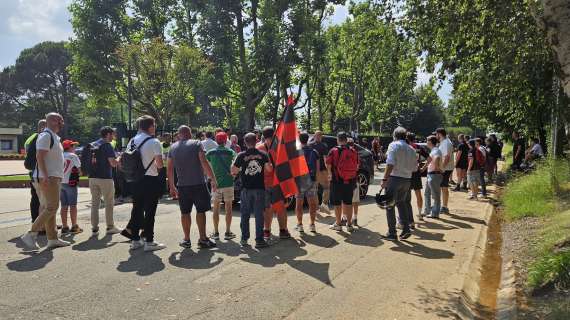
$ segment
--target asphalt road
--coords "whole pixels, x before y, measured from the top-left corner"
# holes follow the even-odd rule
[[[18,237],[28,229],[26,204],[29,199],[26,190],[0,190],[3,206],[0,215],[0,319],[335,319],[428,319],[455,318],[456,303],[477,235],[483,223],[482,204],[465,201],[465,193],[452,194],[451,213],[440,220],[424,222],[409,240],[396,243],[383,241],[379,235],[386,232],[386,214],[376,206],[370,196],[361,204],[359,220],[362,227],[352,234],[334,232],[328,229],[333,217],[319,214],[316,234],[299,235],[293,231],[294,240],[284,240],[262,250],[240,248],[238,241],[220,241],[215,250],[183,249],[178,246],[181,235],[177,203],[160,203],[156,222],[155,239],[169,245],[166,249],[148,254],[141,250],[129,252],[129,244],[119,235],[90,238],[88,209],[85,203],[80,205],[80,223],[87,232],[68,239],[74,243],[70,247],[25,254]],[[130,204],[116,206],[116,222],[123,227],[129,218]],[[234,212],[233,231],[239,235],[239,212]],[[296,220],[290,214],[289,227],[292,231]],[[197,230],[192,226],[192,241],[197,241]],[[377,192],[378,186],[372,186],[368,194]],[[88,196],[83,189],[82,200]],[[40,243],[45,245],[45,237]]]

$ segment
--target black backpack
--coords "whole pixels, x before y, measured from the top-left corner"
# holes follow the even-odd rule
[[[36,158],[37,151],[36,146],[37,139],[39,138],[39,134],[33,138],[33,139],[28,146],[27,150],[26,151],[26,156],[24,162],[24,167],[28,170],[32,171],[35,170],[36,166],[37,159]],[[48,132],[50,135],[50,149],[53,148],[55,141],[52,134],[48,131],[44,131],[44,132]]]
[[[125,150],[121,156],[120,161],[120,168],[124,175],[126,182],[135,182],[139,181],[143,178],[150,167],[154,162],[154,157],[147,167],[144,167],[140,150],[145,143],[154,137],[147,137],[137,148],[134,144],[134,138],[130,144],[131,146]]]
[[[99,149],[100,145],[94,142],[86,145],[81,152],[81,158],[80,158],[82,174],[85,176],[93,175],[96,171],[96,153]]]

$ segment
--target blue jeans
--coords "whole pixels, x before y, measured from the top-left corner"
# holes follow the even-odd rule
[[[424,211],[426,215],[430,214],[435,217],[438,217],[441,209],[441,183],[443,178],[442,174],[436,174],[428,173],[426,187],[424,191]],[[433,197],[433,207],[431,201]]]
[[[250,227],[249,220],[252,213],[255,215],[255,226],[256,238],[255,236],[256,242],[263,241],[264,212],[265,204],[265,190],[261,189],[244,189],[241,190],[240,203],[241,220],[240,225],[242,235],[241,239],[247,241],[250,237]]]
[[[388,180],[386,190],[386,196],[394,203],[387,208],[387,219],[389,231],[389,234],[394,235],[396,234],[396,220],[395,209],[397,206],[400,220],[403,227],[403,231],[410,231],[410,223],[413,216],[411,201],[411,192],[410,187],[411,179],[390,176]]]

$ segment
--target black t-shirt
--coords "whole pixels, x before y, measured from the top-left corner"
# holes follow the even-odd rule
[[[526,143],[524,139],[523,138],[519,138],[519,139],[515,141],[513,149],[513,156],[515,160],[521,160],[523,159],[525,155]],[[520,148],[521,148],[518,158],[516,157],[516,153],[519,147]]]
[[[250,189],[265,189],[264,180],[264,165],[270,161],[267,154],[254,148],[252,148],[238,154],[233,165],[241,169],[241,179],[243,188]]]
[[[308,145],[315,150],[316,150],[319,155],[319,160],[320,168],[321,172],[326,170],[325,161],[325,157],[328,153],[329,149],[328,149],[327,145],[322,142],[318,143],[314,142]]]
[[[112,179],[112,168],[107,158],[115,158],[115,153],[111,144],[100,139],[92,144],[97,148],[91,151],[95,153],[96,159],[96,164],[94,168],[94,172],[91,173],[89,177],[91,178],[108,179]]]
[[[467,144],[465,143],[460,143],[458,146],[458,152],[461,152],[459,162],[466,163],[468,159],[469,148]]]

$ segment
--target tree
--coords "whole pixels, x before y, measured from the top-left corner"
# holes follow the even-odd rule
[[[414,115],[407,128],[413,132],[421,136],[426,137],[432,133],[435,128],[443,126],[444,122],[443,110],[444,105],[431,84],[426,84],[417,88],[416,88],[414,96],[415,109],[417,110]]]
[[[566,95],[570,97],[570,6],[566,0],[542,0],[543,10],[543,14],[538,17],[539,24],[545,28],[547,32],[547,36],[550,44],[555,53],[556,58],[561,70],[560,76]]]

